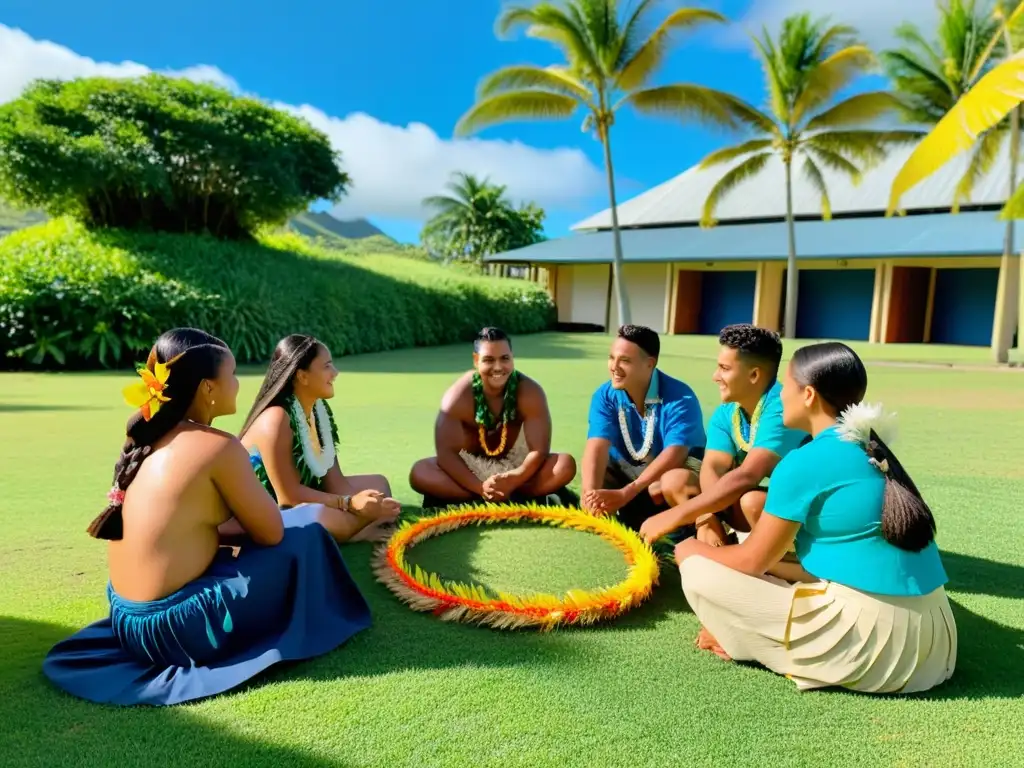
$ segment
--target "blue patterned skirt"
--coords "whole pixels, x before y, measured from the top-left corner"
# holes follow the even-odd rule
[[[334,650],[371,623],[368,605],[349,574],[337,544],[315,518],[315,506],[294,508],[286,518],[283,542],[270,548],[247,543],[236,558],[223,548],[204,575],[164,599],[148,602],[132,602],[121,597],[108,586],[110,615],[55,645],[44,660],[43,672],[57,686],[70,694],[96,702],[118,705],[171,705],[219,694],[241,685],[278,662],[308,659]]]

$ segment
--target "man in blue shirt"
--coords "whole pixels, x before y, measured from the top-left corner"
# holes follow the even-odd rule
[[[781,384],[776,380],[783,352],[780,338],[775,332],[747,324],[724,327],[719,336],[720,350],[713,379],[719,388],[723,402],[715,410],[708,426],[706,450],[700,473],[700,493],[647,522],[640,532],[648,541],[653,541],[680,528],[697,523],[699,539],[715,546],[725,544],[726,536],[722,519],[737,531],[750,532],[763,510],[766,492],[762,485],[783,457],[810,438],[806,433],[786,428],[782,421]],[[668,475],[663,482],[672,483],[676,480]]]
[[[656,368],[661,345],[658,334],[650,328],[626,324],[620,328],[609,355],[608,364],[611,380],[597,389],[590,403],[588,437],[582,464],[583,507],[595,513],[617,514],[620,522],[635,530],[650,516],[684,500],[698,489],[698,474],[706,440],[700,404],[691,387]],[[665,472],[679,470],[671,484],[663,481]]]

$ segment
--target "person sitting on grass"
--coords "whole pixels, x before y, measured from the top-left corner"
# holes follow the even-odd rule
[[[889,419],[879,407],[862,403],[868,384],[866,369],[852,348],[831,341],[797,349],[789,364],[781,394],[785,426],[810,433],[812,441],[785,456],[773,473],[764,510],[752,533],[741,544],[713,547],[694,538],[682,542],[675,548],[684,594],[702,626],[697,645],[728,660],[754,661],[791,680],[802,690],[835,686],[871,693],[913,693],[927,690],[951,678],[957,658],[957,629],[944,588],[947,578],[935,540],[935,520],[920,492],[883,438]],[[765,575],[794,542],[801,572],[799,583],[791,584]]]
[[[473,370],[462,375],[444,394],[435,425],[435,458],[420,459],[410,470],[410,483],[413,489],[424,496],[423,507],[430,508],[481,500],[492,502],[544,500],[570,501],[567,486],[575,476],[577,464],[569,454],[551,452],[552,421],[544,391],[539,383],[516,370],[511,341],[499,328],[484,327],[473,343]]]
[[[588,435],[583,461],[583,508],[597,514],[616,514],[620,522],[634,530],[640,529],[645,520],[670,506],[679,504],[698,492],[698,478],[706,440],[701,407],[693,389],[659,369],[660,339],[653,329],[635,325],[624,325],[619,330],[607,360],[611,378],[596,390],[590,403]]]
[[[350,576],[336,543],[319,521],[321,508],[312,504],[297,510],[285,522],[277,505],[253,474],[247,453],[237,438],[210,426],[216,418],[234,413],[238,387],[234,357],[224,342],[196,329],[176,329],[163,334],[152,348],[139,382],[125,389],[126,400],[138,409],[126,424],[127,437],[116,465],[106,507],[87,529],[93,537],[108,540],[109,581],[106,592],[110,615],[53,646],[43,662],[43,672],[57,687],[79,698],[112,705],[171,705],[218,694],[237,687],[277,663],[311,658],[335,649],[371,623],[368,605]],[[226,540],[238,545],[239,554],[221,544]]]
[[[326,401],[334,397],[334,382],[338,374],[327,346],[310,336],[295,334],[282,339],[276,347],[259,393],[240,433],[241,442],[250,452],[254,469],[266,489],[284,509],[306,503],[322,504],[326,509],[324,525],[338,541],[376,540],[386,537],[400,512],[400,504],[392,497],[388,480],[382,475],[343,475],[336,455],[338,432],[331,408]]]
[[[679,529],[697,523],[697,538],[715,546],[725,544],[726,536],[720,516],[736,531],[751,532],[763,509],[766,491],[762,484],[769,477],[779,461],[809,436],[805,433],[787,428],[783,423],[780,384],[777,378],[783,350],[780,338],[776,332],[746,324],[724,327],[719,336],[720,349],[713,380],[718,386],[722,401],[711,416],[707,431],[707,443],[700,472],[700,494],[648,519],[639,531],[647,541],[652,542]],[[673,475],[686,470],[674,470],[666,475],[665,483],[679,482]]]

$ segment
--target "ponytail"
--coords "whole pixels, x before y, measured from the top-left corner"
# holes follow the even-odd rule
[[[114,469],[112,486],[107,495],[108,504],[87,528],[89,535],[97,539],[120,540],[123,536],[122,507],[126,491],[137,475],[143,462],[153,452],[153,446],[186,418],[202,380],[216,378],[221,363],[229,350],[224,342],[201,331],[193,329],[175,329],[162,335],[150,351],[146,364],[142,370],[154,374],[158,364],[166,365],[168,372],[164,390],[165,398],[155,413],[150,413],[147,406],[133,413],[126,425],[126,439]]]
[[[882,413],[881,406],[859,403],[844,410],[839,421],[839,432],[843,438],[860,444],[866,452],[869,462],[881,472],[885,479],[885,488],[882,515],[882,534],[887,542],[905,551],[919,552],[934,541],[937,528],[933,514],[914,482],[879,432],[886,432],[894,427],[894,417]],[[891,441],[894,437],[894,432],[885,436]]]

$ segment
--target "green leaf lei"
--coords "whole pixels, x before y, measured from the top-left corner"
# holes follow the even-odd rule
[[[306,464],[301,443],[299,426],[293,413],[292,402],[295,396],[291,396],[285,404],[285,409],[288,414],[291,428],[293,432],[292,451],[293,460],[300,476],[301,485],[317,490],[321,489],[324,478],[319,478],[315,476]],[[322,401],[329,419],[333,443],[337,447],[339,440],[338,431],[332,411],[327,402]]]
[[[519,372],[514,370],[507,381],[504,394],[501,422],[496,421],[495,417],[488,406],[484,392],[482,380],[478,372],[474,372],[472,382],[475,410],[475,422],[489,431],[496,429],[499,423],[510,423],[516,419],[517,413],[517,392],[519,380]]]

